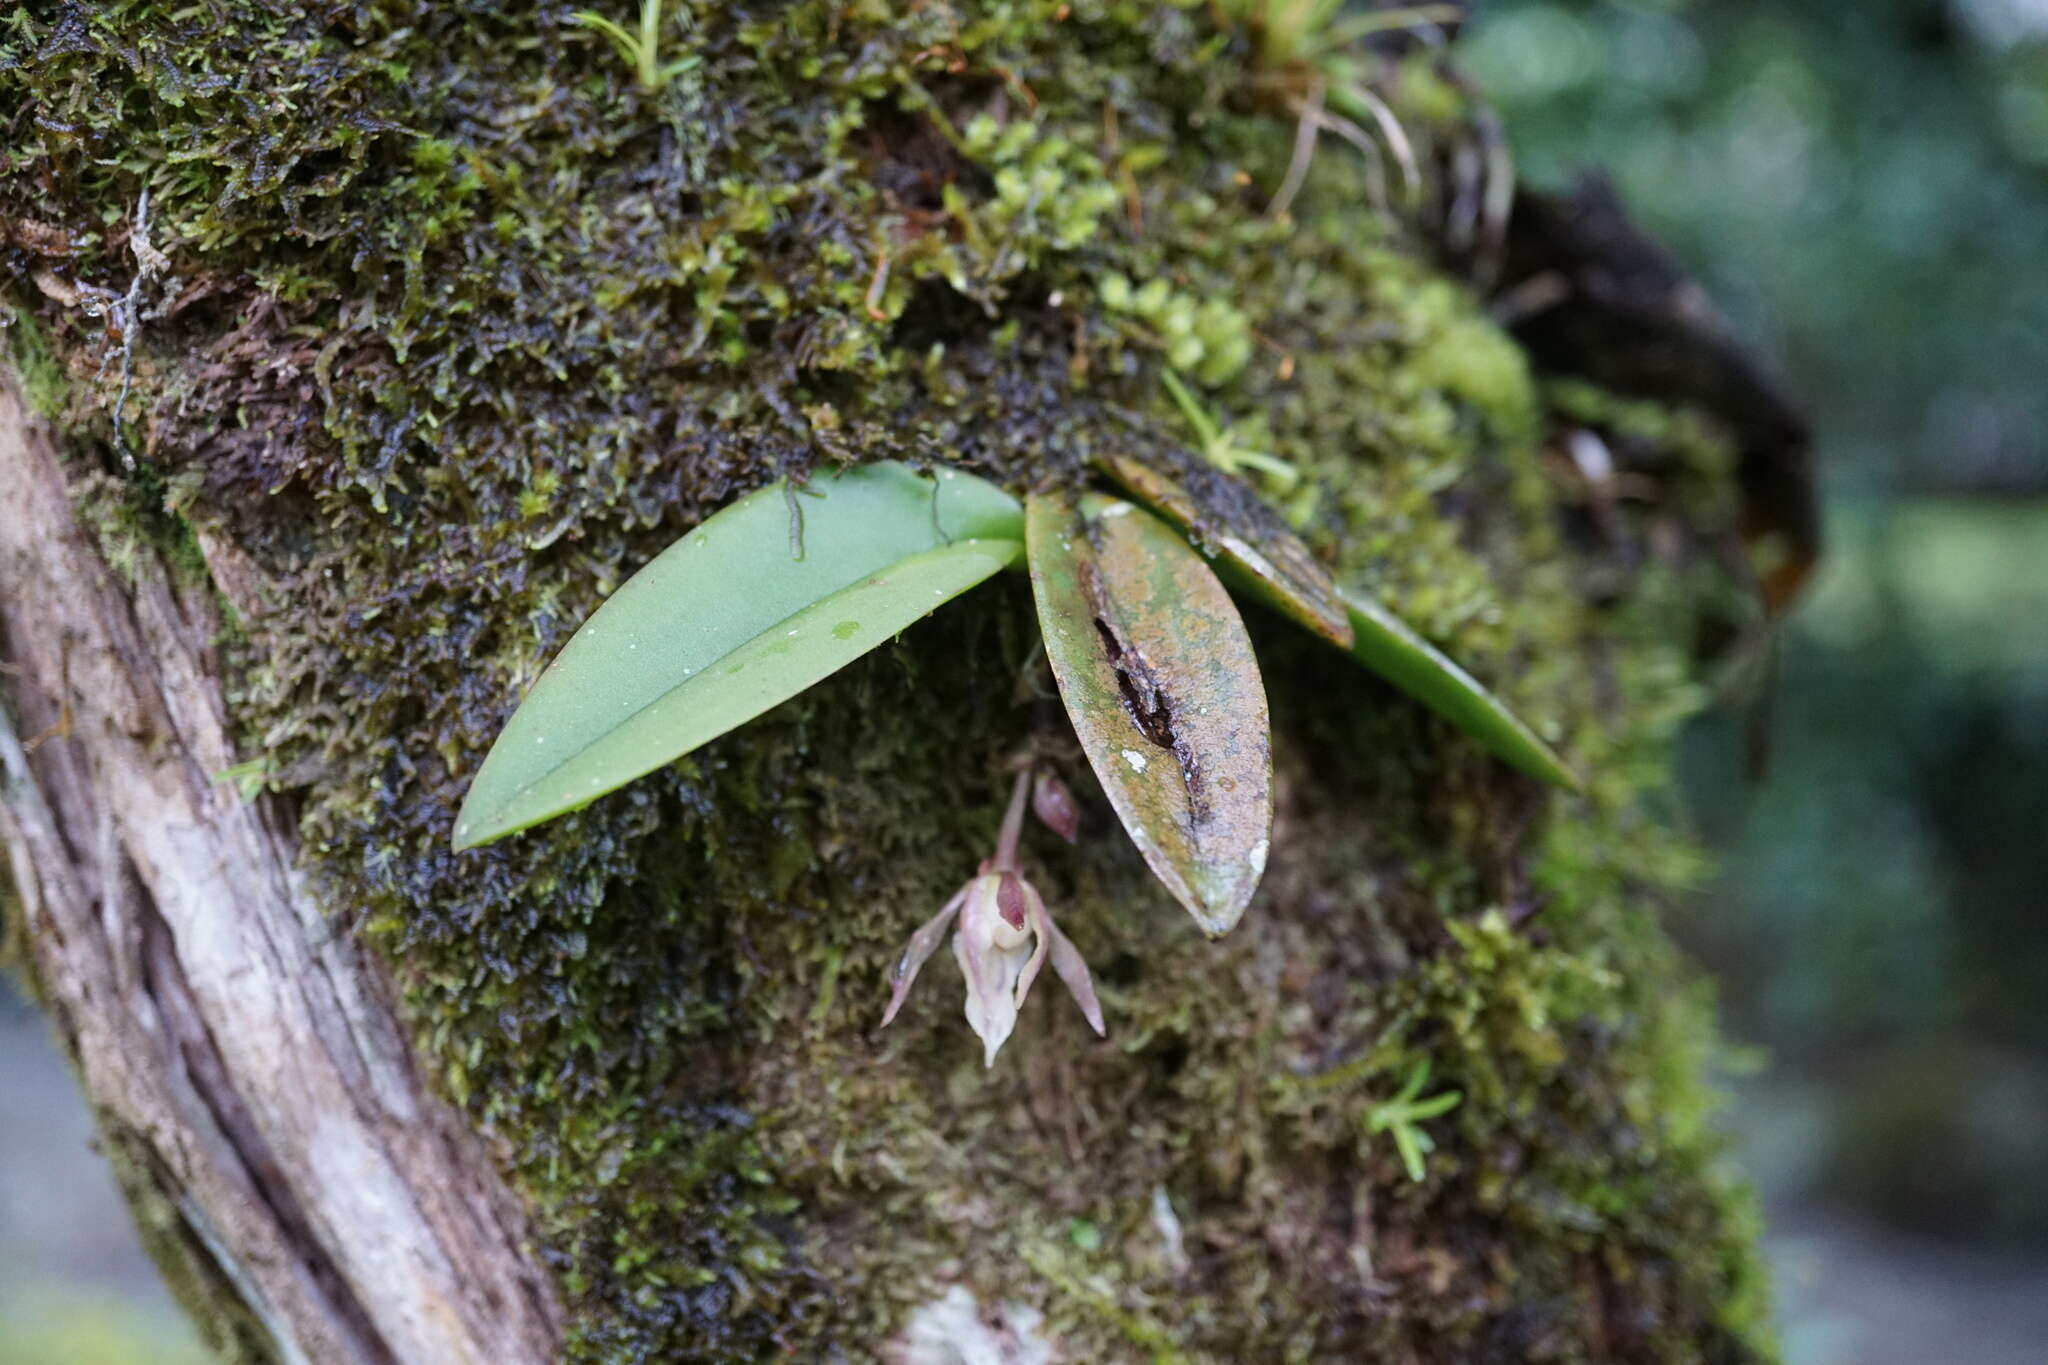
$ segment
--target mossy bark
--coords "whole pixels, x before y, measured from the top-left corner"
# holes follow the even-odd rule
[[[1644,408],[1589,389],[1542,387],[1473,288],[1438,264],[1447,245],[1486,255],[1483,124],[1436,51],[1399,34],[1367,55],[1415,158],[1393,171],[1326,137],[1287,216],[1265,211],[1298,145],[1294,108],[1313,77],[1208,8],[1118,0],[902,6],[801,1],[669,12],[663,54],[698,59],[654,90],[562,5],[30,6],[8,31],[0,78],[22,101],[0,166],[17,368],[67,441],[68,483],[107,564],[222,600],[221,669],[247,780],[296,813],[303,866],[336,931],[368,945],[427,1073],[481,1134],[524,1210],[575,1360],[949,1358],[976,1329],[1078,1360],[1748,1360],[1768,1352],[1746,1198],[1720,1174],[1702,1077],[1717,1053],[1707,1004],[1656,924],[1701,870],[1669,819],[1668,740],[1698,701],[1693,639],[1739,590],[1722,565],[1737,519],[1732,452],[1707,414]],[[1274,503],[1350,587],[1376,594],[1497,688],[1592,777],[1585,797],[1548,794],[1314,642],[1253,622],[1275,718],[1278,817],[1265,887],[1240,929],[1211,944],[1154,888],[1077,761],[1064,764],[1090,819],[1079,846],[1029,840],[1029,868],[1098,974],[1109,1041],[1042,989],[1002,1059],[985,1072],[937,962],[902,1020],[875,1035],[891,951],[986,855],[1014,751],[1059,740],[1022,583],[1000,581],[752,726],[570,818],[461,857],[447,843],[464,784],[526,683],[606,591],[704,514],[780,472],[883,457],[968,467],[1019,490],[1078,481],[1101,451],[1179,461],[1190,437],[1157,381],[1170,362],[1242,439],[1301,471]],[[1436,1146],[1415,1180],[1374,1120],[1420,1063],[1458,1105],[1424,1127]],[[1629,502],[1567,458],[1572,433],[1598,434],[1622,462]]]

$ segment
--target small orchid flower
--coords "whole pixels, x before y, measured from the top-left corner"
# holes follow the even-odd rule
[[[1070,845],[1077,841],[1080,821],[1079,808],[1071,792],[1060,778],[1049,769],[1039,771],[1033,782],[1032,797],[1033,811],[1041,823]]]
[[[993,857],[981,863],[978,873],[908,940],[891,974],[892,995],[882,1022],[884,1028],[897,1015],[921,967],[936,951],[948,927],[958,920],[952,947],[967,983],[966,1018],[985,1046],[985,1066],[989,1066],[1013,1030],[1019,1012],[1038,973],[1048,959],[1098,1036],[1107,1033],[1087,966],[1070,940],[1055,926],[1042,898],[1018,870],[1017,850],[1031,774],[1020,771]]]

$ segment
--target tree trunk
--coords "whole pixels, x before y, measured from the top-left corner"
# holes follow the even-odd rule
[[[1233,5],[845,6],[803,0],[768,11],[671,12],[651,64],[552,6],[386,5],[281,16],[262,6],[33,11],[0,55],[25,112],[0,171],[16,377],[0,398],[0,826],[20,896],[8,932],[74,1059],[148,1241],[225,1357],[322,1362],[801,1360],[1749,1360],[1768,1352],[1745,1196],[1719,1175],[1702,1076],[1715,1054],[1709,1011],[1654,923],[1698,866],[1667,822],[1669,736],[1696,700],[1694,641],[1729,623],[1757,385],[1739,365],[1645,403],[1621,368],[1563,354],[1598,325],[1548,334],[1544,361],[1606,382],[1541,382],[1462,277],[1545,254],[1505,250],[1491,125],[1422,37],[1390,33],[1360,55],[1394,126],[1324,121],[1321,59],[1222,21]],[[713,509],[781,472],[882,457],[963,465],[1018,489],[1079,481],[1104,450],[1185,464],[1190,429],[1159,383],[1171,363],[1246,448],[1284,455],[1300,476],[1264,489],[1342,580],[1387,602],[1497,687],[1592,778],[1584,797],[1554,797],[1315,642],[1252,622],[1275,718],[1277,820],[1265,888],[1236,932],[1210,944],[1156,890],[1072,751],[1033,652],[1028,591],[999,581],[739,732],[573,816],[462,856],[448,848],[454,810],[496,730],[552,650],[624,576]],[[874,1032],[894,949],[988,853],[1010,757],[1028,743],[1064,767],[1090,826],[1073,849],[1035,833],[1025,859],[1098,975],[1107,1042],[1041,989],[1004,1056],[984,1072],[942,959],[888,1033]],[[1415,1077],[1454,1106],[1418,1124],[1433,1151],[1397,1151],[1401,1092]],[[1518,313],[1584,292],[1578,256],[1567,279],[1509,278]]]
[[[46,428],[29,418],[12,383],[0,389],[0,482],[11,494],[0,537],[0,650],[8,665],[8,711],[0,720],[7,797],[0,824],[17,884],[31,976],[74,1060],[132,1197],[152,1208],[158,1251],[221,1296],[194,1302],[225,1355],[305,1361],[548,1361],[561,1339],[561,1305],[531,1254],[522,1213],[478,1138],[422,1081],[380,973],[307,897],[288,818],[275,796],[245,801],[216,775],[234,762],[215,645],[220,616],[206,593],[173,590],[161,562],[141,548],[122,583],[79,524]]]

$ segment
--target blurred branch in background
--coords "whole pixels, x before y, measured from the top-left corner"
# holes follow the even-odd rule
[[[1526,183],[1562,191],[1590,170],[1610,176],[1631,214],[1704,281],[1743,335],[1783,361],[1796,391],[1812,397],[1827,515],[1826,558],[1779,640],[1776,755],[1766,784],[1744,781],[1729,716],[1705,724],[1692,747],[1695,811],[1723,857],[1718,889],[1681,930],[1721,978],[1730,1025],[1773,1057],[1745,1103],[1745,1129],[1791,1264],[1781,1278],[1788,1358],[1800,1363],[2036,1359],[2047,1324],[2039,1292],[2048,1240],[2048,0],[1901,0],[1764,6],[1737,0],[1496,0],[1482,5],[1460,53],[1502,109]],[[1871,1219],[1936,1243],[1906,1240],[1842,1218]]]
[[[1459,52],[1503,110],[1526,179],[1556,189],[1590,167],[1612,176],[1634,215],[1693,266],[1746,333],[1774,348],[1823,407],[1831,470],[1841,483],[1955,492],[2032,493],[2048,488],[2048,271],[2040,266],[2048,236],[2048,4],[2040,0],[1874,0],[1853,4],[1756,5],[1735,0],[1497,0],[1484,6]]]

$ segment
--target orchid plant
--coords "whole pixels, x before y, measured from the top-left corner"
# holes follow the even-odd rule
[[[1058,490],[1018,497],[958,468],[926,475],[889,461],[827,474],[797,487],[778,480],[708,518],[623,584],[571,638],[512,715],[473,779],[453,829],[456,850],[471,849],[580,807],[760,715],[878,646],[952,598],[1022,560],[1028,567],[1045,653],[1081,747],[1116,814],[1157,879],[1213,937],[1239,922],[1266,867],[1273,820],[1268,702],[1248,635],[1224,582],[1281,613],[1387,678],[1525,772],[1569,788],[1577,781],[1548,745],[1478,682],[1379,605],[1342,592],[1307,548],[1283,529],[1240,534],[1164,473],[1126,456],[1106,456],[1100,468],[1120,491]],[[1019,772],[993,855],[897,955],[885,1024],[949,929],[967,985],[967,1016],[992,1064],[1042,966],[1049,961],[1099,1034],[1105,1025],[1086,967],[1017,863],[1025,801],[1070,840],[1077,820],[1072,795],[1047,773]]]

